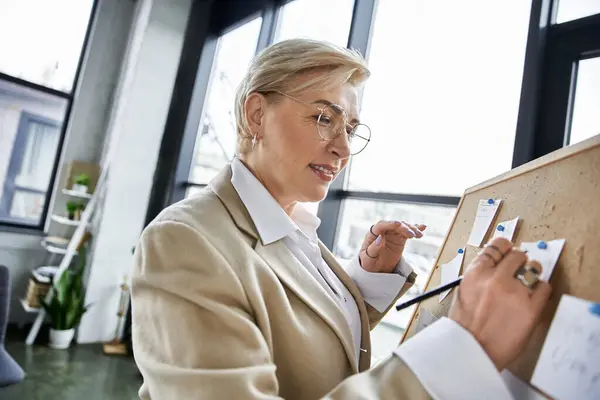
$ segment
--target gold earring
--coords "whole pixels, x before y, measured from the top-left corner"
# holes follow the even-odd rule
[[[257,133],[255,133],[252,139],[252,150],[254,150],[257,140]]]

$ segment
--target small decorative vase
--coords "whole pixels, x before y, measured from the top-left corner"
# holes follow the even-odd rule
[[[72,190],[76,192],[84,193],[88,193],[88,187],[87,185],[73,184],[72,186]]]
[[[69,347],[72,340],[74,336],[75,329],[74,328],[66,330],[56,330],[51,328],[49,336],[50,340],[49,343],[49,347],[55,349],[65,349]]]

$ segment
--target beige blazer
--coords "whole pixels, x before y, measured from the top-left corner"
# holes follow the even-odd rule
[[[136,250],[132,279],[132,304],[133,344],[135,359],[144,379],[139,393],[141,398],[154,400],[207,399],[430,399],[422,385],[398,357],[393,356],[370,369],[371,348],[369,332],[384,316],[363,300],[357,287],[328,250],[321,244],[322,256],[356,300],[362,321],[362,352],[357,361],[350,329],[341,310],[281,241],[264,246],[248,213],[231,183],[231,169],[227,166],[201,194],[168,207],[144,230]],[[415,282],[413,273],[398,295],[402,295]]]

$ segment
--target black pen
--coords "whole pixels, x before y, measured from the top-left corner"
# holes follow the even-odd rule
[[[396,306],[396,310],[399,311],[419,302],[439,294],[445,291],[453,288],[457,286],[462,282],[463,276],[460,276],[455,280],[424,293],[410,300]]]

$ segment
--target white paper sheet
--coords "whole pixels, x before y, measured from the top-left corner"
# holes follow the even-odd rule
[[[564,246],[566,239],[558,239],[545,242],[548,248],[542,249],[538,247],[538,242],[525,242],[521,244],[521,250],[527,250],[527,254],[528,258],[539,262],[542,266],[543,271],[540,277],[541,280],[548,281],[550,278]]]
[[[552,322],[531,380],[534,385],[552,397],[560,400],[567,399],[585,400],[590,399],[600,399],[600,316],[591,313],[589,309],[591,303],[569,295],[563,295]]]
[[[437,317],[430,312],[424,308],[421,307],[419,311],[419,315],[417,323],[416,332],[417,333],[418,333],[425,328],[430,325],[434,322],[438,320],[438,317]]]
[[[465,249],[461,249],[463,253],[458,253],[448,264],[444,264],[440,267],[441,271],[441,279],[440,286],[450,282],[458,278],[463,261],[464,257],[464,253]],[[442,302],[452,289],[448,289],[439,295],[439,302]]]
[[[514,399],[521,400],[547,400],[547,398],[536,391],[530,386],[517,377],[508,370],[502,370],[501,377],[512,395]]]
[[[515,218],[507,221],[503,221],[497,224],[494,230],[493,237],[491,238],[502,237],[508,240],[512,241],[515,233],[519,218],[520,217]]]
[[[476,215],[470,235],[467,244],[474,246],[480,247],[489,228],[496,215],[498,209],[502,202],[502,199],[495,200],[490,204],[488,199],[483,199],[479,201]]]

